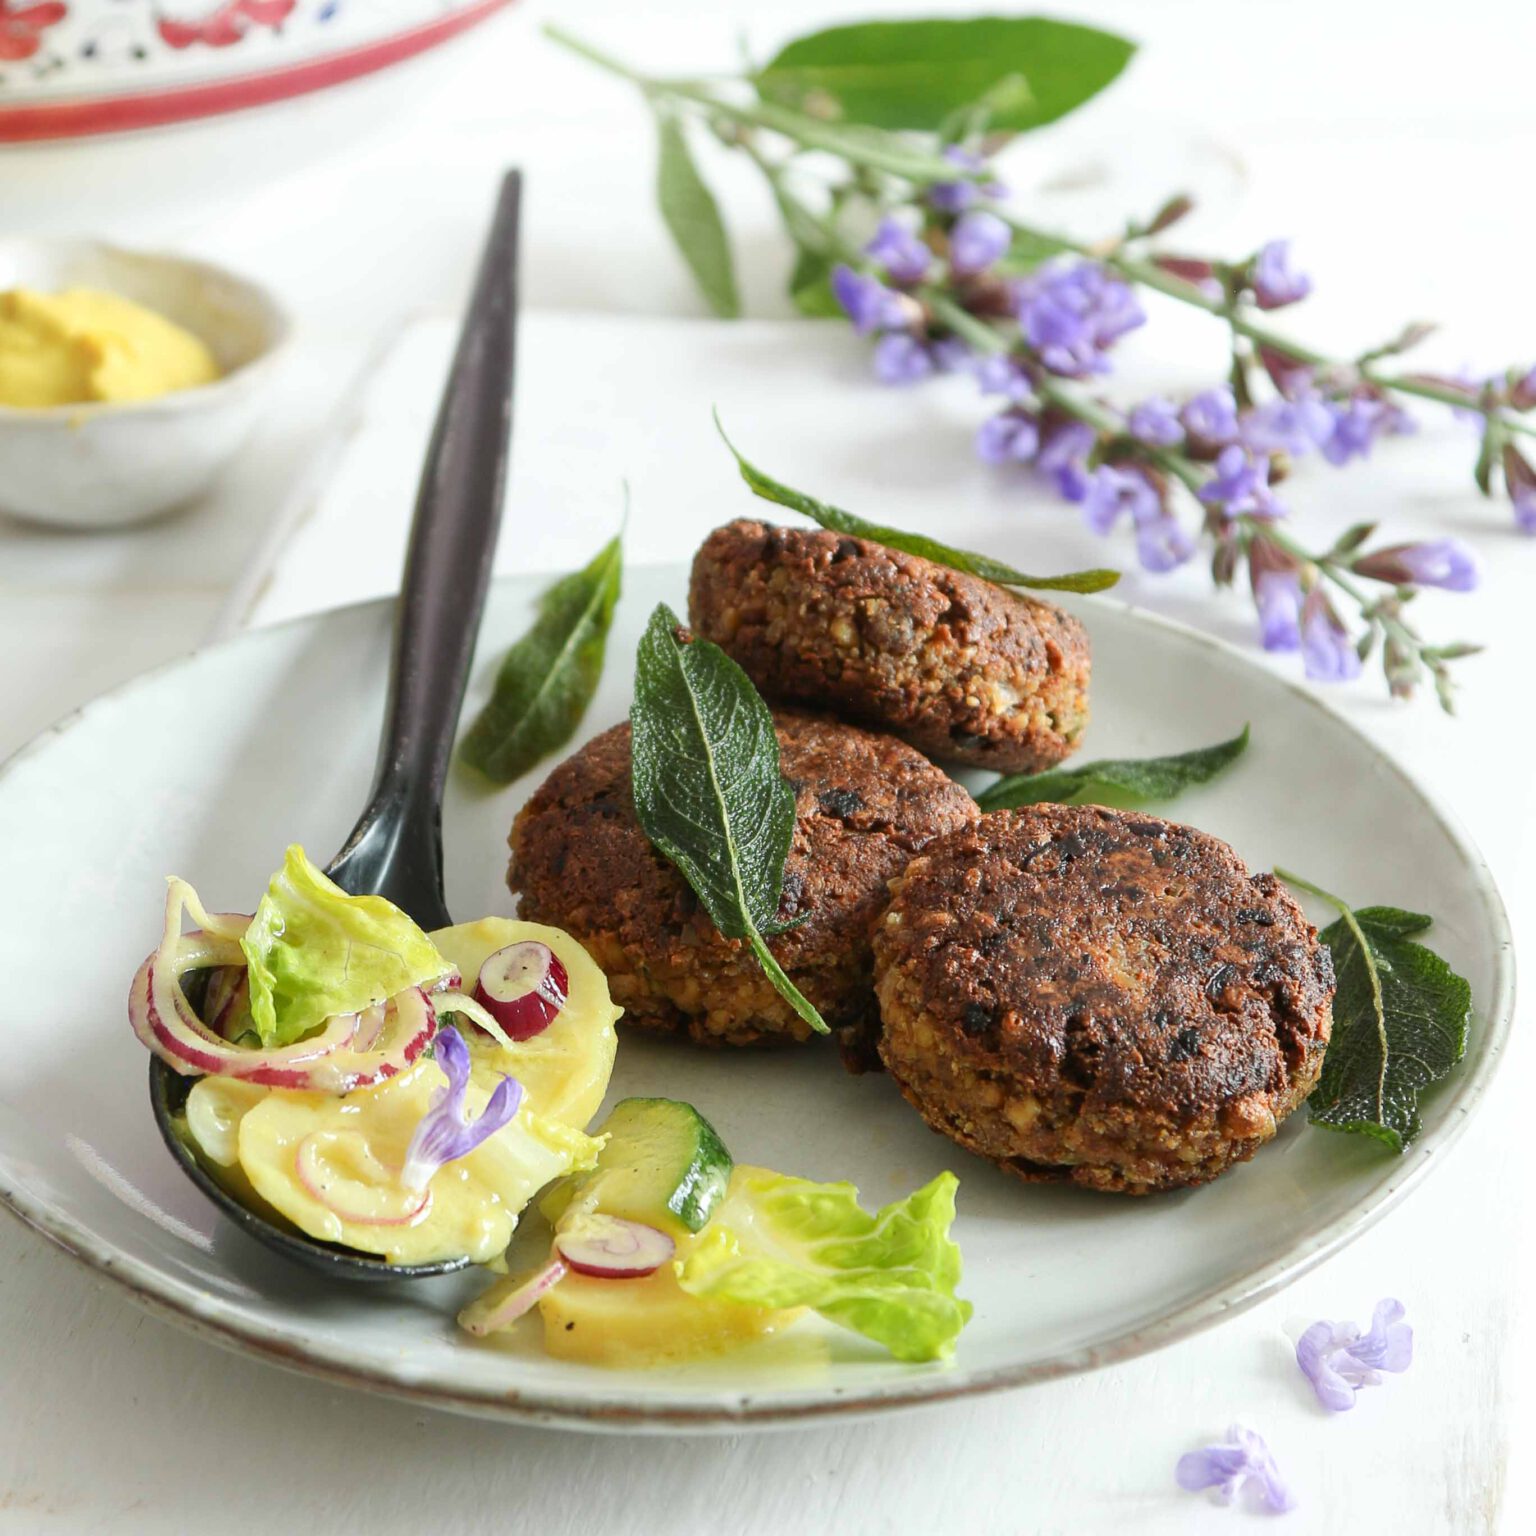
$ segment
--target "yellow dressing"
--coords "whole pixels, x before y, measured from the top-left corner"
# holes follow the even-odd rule
[[[201,339],[156,312],[117,295],[76,287],[51,295],[23,288],[0,293],[0,405],[18,408],[46,408],[82,403],[143,401],[216,381],[221,373],[212,353]]]

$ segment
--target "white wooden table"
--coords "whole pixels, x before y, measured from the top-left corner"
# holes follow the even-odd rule
[[[10,1221],[0,1223],[0,1532],[501,1531],[515,1525],[549,1533],[1221,1531],[1250,1517],[1209,1508],[1171,1488],[1175,1457],[1238,1415],[1268,1435],[1303,1503],[1284,1528],[1311,1532],[1523,1531],[1528,1513],[1513,1451],[1534,1423],[1526,1381],[1536,1356],[1523,1316],[1532,1256],[1519,1250],[1529,1204],[1520,1080],[1536,1062],[1519,1033],[1498,1086],[1450,1164],[1404,1207],[1292,1290],[1214,1332],[1130,1365],[1040,1389],[861,1425],[716,1440],[615,1440],[486,1426],[360,1398],[211,1349],[157,1321]],[[287,390],[241,467],[209,505],[174,524],[89,540],[0,525],[0,751],[8,751],[86,697],[194,645],[211,624],[322,424],[343,382],[391,317],[457,303],[499,166],[515,160],[530,172],[528,302],[539,307],[693,316],[700,312],[648,204],[649,152],[641,109],[621,90],[540,44],[533,24],[556,11],[616,51],[679,71],[732,58],[742,24],[761,45],[828,13],[823,4],[530,2],[463,49],[453,91],[322,163],[215,206],[160,196],[104,232],[138,241],[182,244],[267,275],[291,302],[304,327]],[[1283,232],[1319,281],[1308,324],[1342,346],[1431,311],[1449,324],[1437,358],[1450,365],[1536,354],[1536,309],[1519,275],[1536,230],[1521,172],[1536,145],[1527,72],[1536,18],[1528,7],[1475,3],[1419,20],[1402,4],[1099,0],[1093,19],[1142,36],[1144,56],[1111,98],[1029,150],[1021,180],[1036,185],[1069,167],[1100,169],[1098,192],[1051,193],[1046,208],[1089,231],[1133,197],[1146,206],[1184,169],[1213,203],[1203,226],[1190,229],[1233,250]],[[1484,549],[1487,590],[1434,618],[1491,644],[1489,657],[1466,665],[1463,716],[1351,703],[1356,719],[1450,798],[1495,863],[1519,933],[1533,906],[1529,591],[1536,551],[1465,487],[1469,444],[1453,428],[1438,428],[1366,471],[1309,479],[1300,516],[1337,515],[1338,497],[1411,533],[1457,526]],[[1404,1300],[1418,1332],[1418,1361],[1351,1414],[1326,1418],[1311,1405],[1290,1360],[1285,1328],[1313,1317],[1366,1315],[1378,1295]],[[733,167],[721,167],[722,194],[739,233],[750,306],[776,316],[782,254],[762,195]],[[966,516],[1017,537],[1020,516],[1042,517],[1040,537],[1083,555],[1089,546],[1071,525],[966,493]],[[1212,605],[1197,579],[1146,591],[1210,623]],[[683,558],[686,533],[650,534],[652,558]],[[807,347],[806,370],[827,370],[838,344],[826,335]],[[82,204],[53,210],[56,227],[91,228]],[[19,162],[0,157],[0,222]],[[891,3],[883,11],[969,8]]]

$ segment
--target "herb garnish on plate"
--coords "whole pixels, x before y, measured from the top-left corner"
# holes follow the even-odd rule
[[[770,477],[746,460],[730,441],[716,413],[716,427],[735,458],[744,481],[758,497],[806,515],[829,531],[862,538],[1003,586],[1087,593],[1102,591],[1117,584],[1120,572],[1099,568],[1053,576],[1029,575],[984,555],[951,547],[925,536],[869,522],[860,517],[791,488]]]
[[[463,761],[497,783],[509,783],[569,741],[590,702],[601,674],[608,634],[621,589],[622,533],[605,545],[588,565],[559,579],[542,594],[535,624],[505,653],[492,696],[463,738],[459,752]]]
[[[1400,1153],[1420,1134],[1419,1093],[1448,1074],[1465,1054],[1471,1011],[1470,986],[1438,954],[1413,940],[1432,925],[1431,917],[1391,907],[1352,908],[1336,896],[1287,871],[1276,868],[1279,878],[1332,904],[1342,916],[1319,935],[1332,954],[1337,980],[1332,1035],[1318,1083],[1309,1100],[1310,1120],[1326,1128],[1371,1136]]]
[[[667,605],[659,604],[639,644],[632,711],[632,789],[637,818],[652,843],[683,873],[723,937],[746,940],[774,986],[813,1030],[827,1034],[828,1026],[779,965],[764,940],[793,926],[777,921],[785,864],[795,825],[795,794],[780,770],[780,752],[770,711],[745,673],[715,643],[693,637]]]
[[[1065,803],[1079,798],[1118,794],[1142,801],[1170,800],[1185,790],[1212,780],[1240,757],[1249,745],[1248,725],[1235,737],[1217,744],[1175,755],[1137,759],[1102,760],[1077,766],[1003,777],[974,797],[983,812],[1013,808],[1044,802]]]

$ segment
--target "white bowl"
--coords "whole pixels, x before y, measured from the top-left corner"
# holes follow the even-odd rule
[[[24,286],[50,291],[79,285],[105,290],[145,305],[199,336],[211,349],[224,375],[213,384],[141,402],[88,404],[38,409],[0,408],[0,511],[34,521],[86,529],[124,526],[169,512],[204,494],[242,445],[256,419],[291,326],[274,298],[255,284],[207,263],[170,255],[133,252],[87,241],[0,240],[0,290]]]

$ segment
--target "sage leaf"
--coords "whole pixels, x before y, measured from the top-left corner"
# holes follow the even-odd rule
[[[1002,778],[975,796],[979,807],[985,812],[1045,802],[1065,803],[1083,797],[1096,802],[1106,796],[1125,796],[1137,801],[1171,800],[1186,789],[1210,781],[1236,761],[1250,744],[1248,725],[1236,736],[1218,744],[1176,755],[1138,759],[1106,760]]]
[[[565,744],[574,733],[596,689],[603,668],[607,638],[622,585],[622,536],[616,536],[583,568],[560,579],[542,594],[535,624],[505,653],[491,697],[466,733],[460,745],[461,761],[497,783],[509,783]]]
[[[1465,1054],[1471,1015],[1471,986],[1437,954],[1414,939],[1432,926],[1431,917],[1391,907],[1351,908],[1338,898],[1291,873],[1276,868],[1278,877],[1331,903],[1342,915],[1319,935],[1333,957],[1337,981],[1331,1038],[1317,1085],[1309,1099],[1310,1121],[1327,1129],[1369,1136],[1401,1153],[1421,1132],[1419,1095],[1449,1073]]]
[[[808,318],[840,318],[843,312],[834,295],[830,283],[832,263],[829,258],[813,250],[801,248],[788,284],[789,297],[799,312]]]
[[[686,878],[722,936],[748,942],[773,985],[806,1023],[821,1034],[829,1031],[816,1009],[795,987],[768,948],[764,938],[786,930],[777,920],[785,866],[795,826],[795,794],[781,773],[779,748],[771,713],[744,672],[714,643],[692,637],[668,605],[657,606],[639,645],[632,711],[632,791],[636,814],[650,841]]]
[[[681,122],[668,112],[658,114],[658,150],[657,197],[661,215],[701,292],[717,316],[735,319],[741,312],[730,242],[716,201],[697,168]]]
[[[1039,17],[991,17],[857,23],[822,30],[788,43],[756,76],[755,83],[761,95],[788,105],[830,104],[844,120],[894,130],[938,131],[950,117],[986,97],[989,130],[1023,132],[1054,121],[1091,99],[1119,75],[1136,50],[1128,39],[1097,29]],[[996,89],[1012,75],[1024,83]]]
[[[1100,568],[1050,577],[1025,574],[986,556],[950,547],[928,537],[876,524],[786,486],[762,472],[744,458],[727,437],[716,414],[716,427],[738,464],[743,480],[758,497],[804,514],[830,531],[863,538],[1004,586],[1089,593],[1115,586],[1120,578],[1119,572]]]

